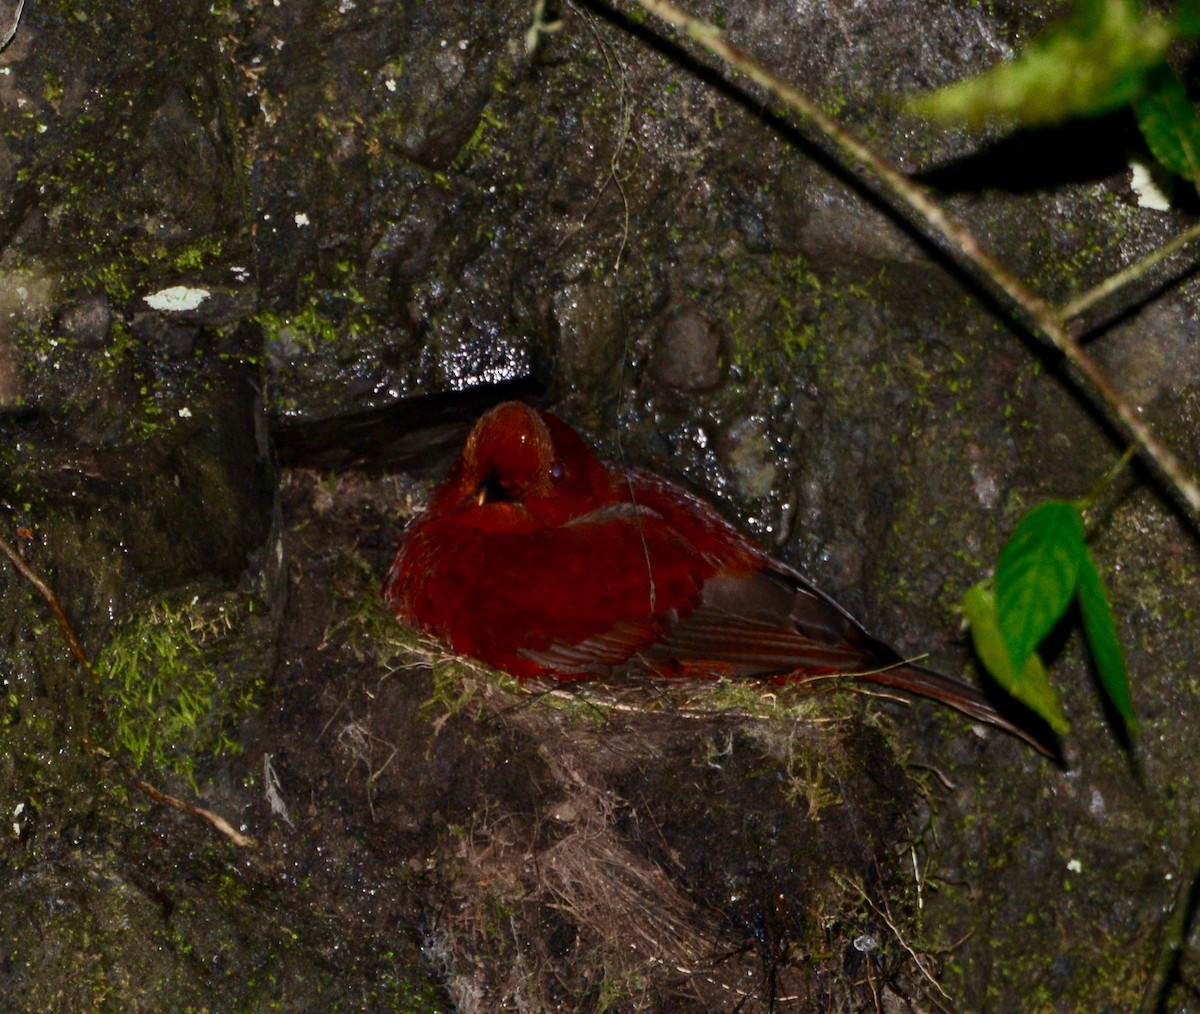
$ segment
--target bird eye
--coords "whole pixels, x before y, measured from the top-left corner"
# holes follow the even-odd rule
[[[486,476],[476,489],[475,500],[477,506],[482,506],[488,503],[503,502],[511,502],[514,498],[508,491],[500,478],[493,472]]]
[[[560,483],[564,480],[566,472],[565,467],[561,461],[555,460],[551,465],[549,469],[549,476],[552,482],[556,484]]]

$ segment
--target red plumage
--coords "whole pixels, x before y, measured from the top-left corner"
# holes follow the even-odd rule
[[[980,690],[909,662],[869,635],[844,609],[789,567],[770,558],[699,498],[648,471],[600,462],[575,432],[553,415],[510,401],[482,415],[446,480],[435,489],[424,512],[412,522],[384,583],[386,602],[402,621],[425,631],[455,650],[523,678],[543,676],[561,680],[627,675],[770,678],[790,682],[836,674],[898,688],[948,704],[966,714],[1038,744],[1000,714]]]

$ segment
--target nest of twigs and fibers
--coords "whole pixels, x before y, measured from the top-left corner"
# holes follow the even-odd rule
[[[377,587],[402,521],[393,514],[397,490],[358,478],[327,486],[302,473],[284,488],[293,584],[283,664],[289,674],[274,739],[290,736],[288,784],[307,788],[329,833],[356,835],[375,862],[402,871],[419,916],[396,932],[414,933],[450,1004],[460,1011],[794,1010],[829,1011],[938,1009],[937,960],[922,951],[923,846],[913,842],[927,816],[925,799],[897,754],[897,737],[883,705],[856,693],[815,694],[800,688],[658,681],[628,685],[524,685],[440,650],[399,627],[378,601]]]

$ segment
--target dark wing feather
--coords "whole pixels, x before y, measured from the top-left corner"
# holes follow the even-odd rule
[[[765,677],[783,675],[846,673],[900,663],[899,656],[871,638],[841,608],[785,570],[761,568],[743,574],[714,576],[705,581],[699,605],[664,631],[659,640],[641,653],[642,660],[674,672]]]
[[[543,650],[519,649],[522,657],[557,679],[568,680],[607,676],[655,638],[658,625],[651,617],[644,622],[621,621],[605,632],[587,638],[573,645],[554,643]]]
[[[705,583],[700,604],[664,631],[660,638],[633,656],[621,671],[710,676],[781,678],[794,683],[833,674],[902,690],[941,702],[978,721],[997,726],[1048,753],[1044,745],[1003,716],[981,691],[963,682],[903,660],[898,654],[872,637],[840,606],[794,572],[779,567],[759,569],[743,575],[712,577]]]

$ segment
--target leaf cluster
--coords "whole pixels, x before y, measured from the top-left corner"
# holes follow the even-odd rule
[[[975,127],[997,119],[1024,126],[1048,126],[1078,117],[1092,117],[1128,107],[1133,113],[1151,154],[1165,169],[1196,184],[1200,182],[1200,116],[1188,97],[1186,85],[1168,61],[1168,52],[1174,42],[1200,36],[1200,0],[1181,0],[1172,19],[1143,11],[1139,0],[1077,0],[1071,17],[1039,34],[1014,60],[910,101],[910,108],[925,116]]]
[[[1156,162],[1170,172],[1200,186],[1200,118],[1183,81],[1168,59],[1175,42],[1200,37],[1200,0],[1179,0],[1171,17],[1144,11],[1138,0],[1076,0],[1070,17],[1039,34],[1014,60],[909,102],[912,109],[933,118],[975,126],[998,119],[1023,126],[1044,126],[1129,108]],[[998,558],[994,581],[977,584],[964,595],[963,605],[979,658],[1001,687],[1041,716],[1058,735],[1067,732],[1068,724],[1038,648],[1072,607],[1076,608],[1106,697],[1132,739],[1137,731],[1125,666],[1108,594],[1085,540],[1081,504],[1052,499],[1027,513]]]
[[[1000,686],[1043,718],[1057,734],[1065,734],[1069,728],[1057,693],[1050,683],[1038,648],[1074,603],[1078,608],[1084,632],[1105,694],[1132,738],[1137,732],[1125,664],[1106,587],[1087,545],[1080,505],[1052,499],[1028,512],[1000,553],[993,581],[976,584],[964,596],[963,605],[978,656]]]

